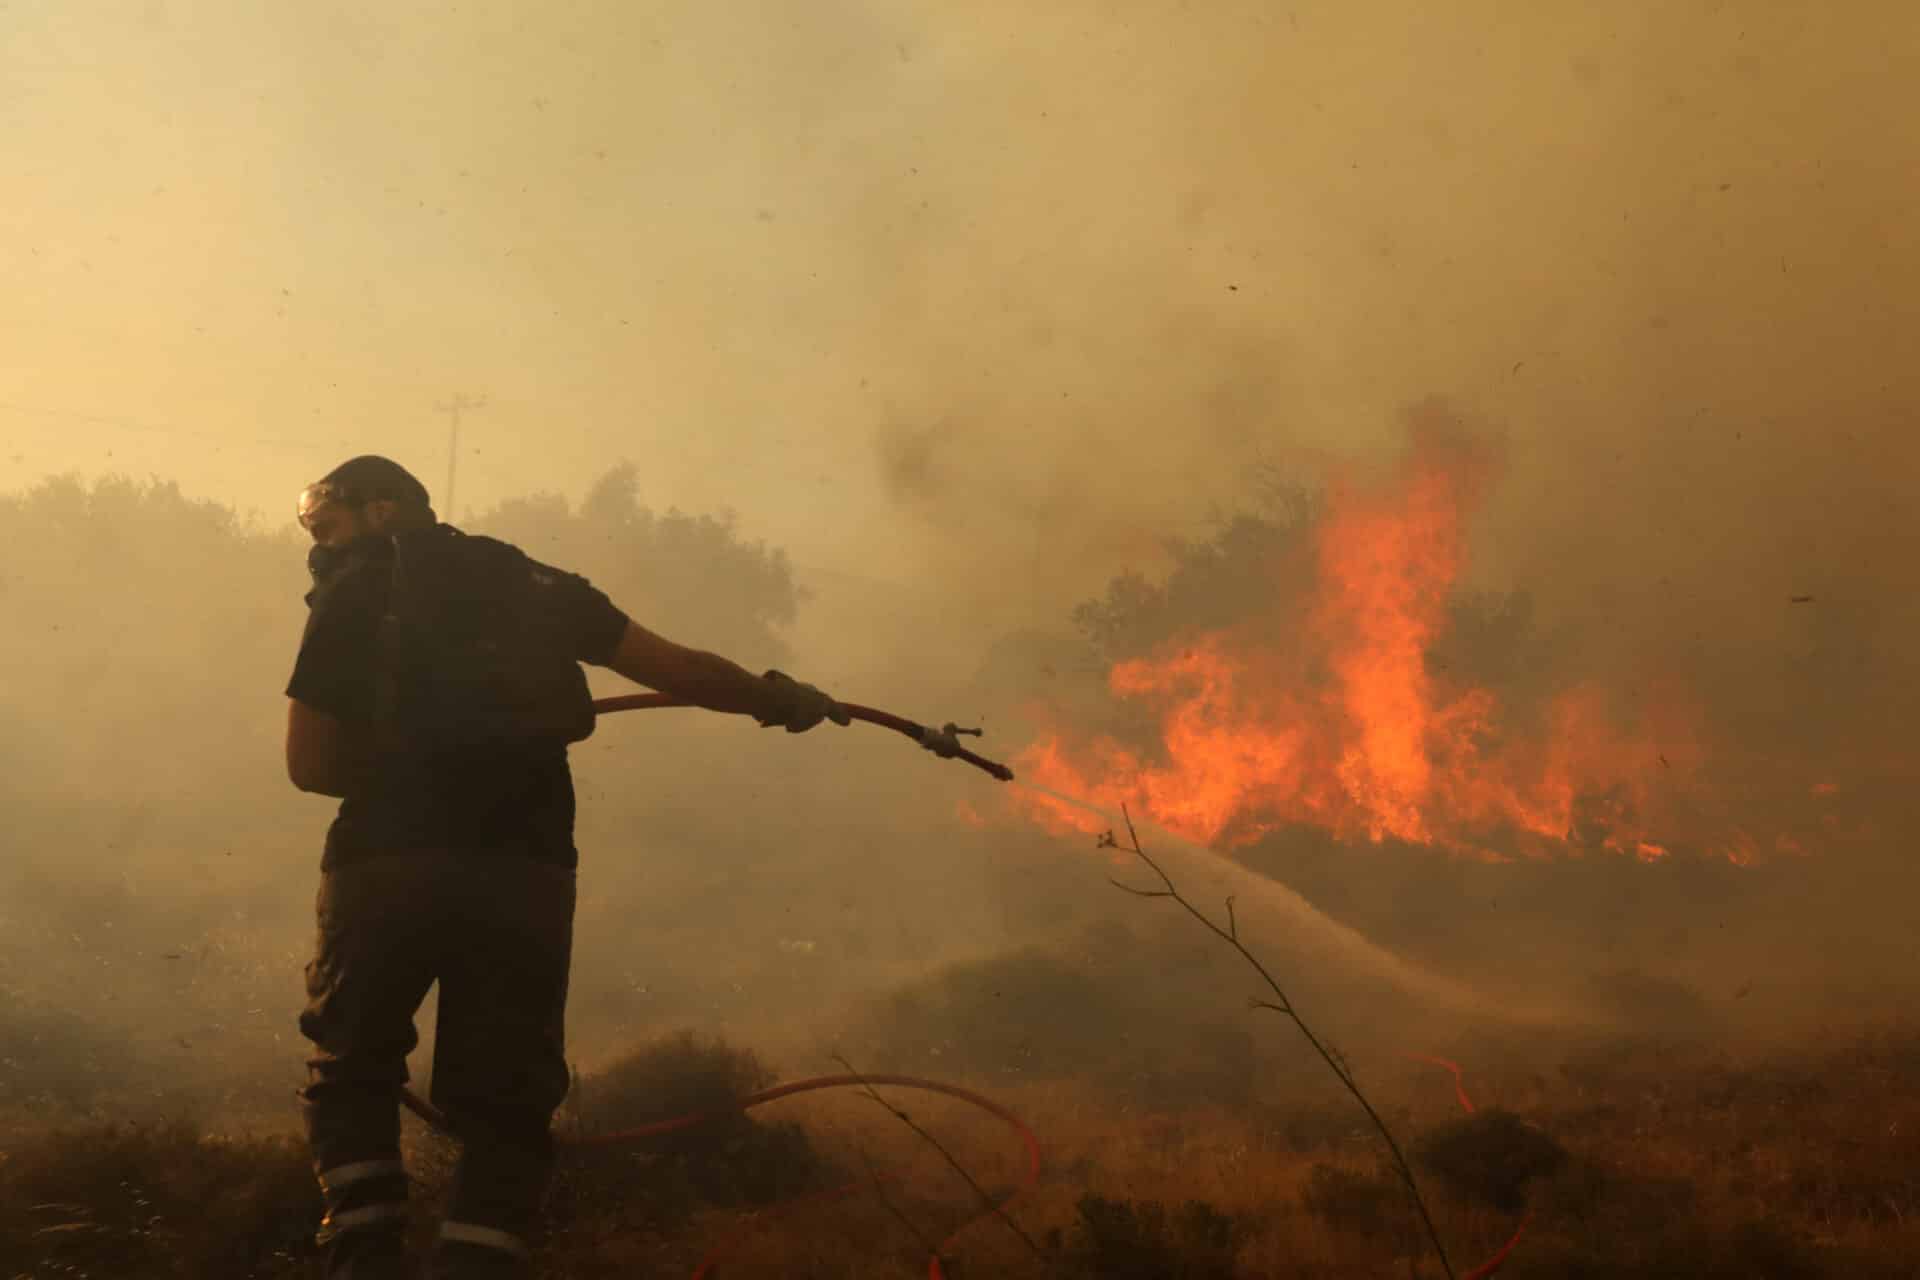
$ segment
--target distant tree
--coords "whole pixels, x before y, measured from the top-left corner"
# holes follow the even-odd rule
[[[47,875],[70,888],[52,901],[78,903],[74,887],[90,879],[129,886],[189,849],[197,866],[208,849],[261,846],[299,808],[281,767],[282,691],[303,616],[304,550],[292,531],[254,528],[221,504],[186,497],[173,482],[109,477],[90,483],[59,475],[0,501],[0,759],[0,811],[7,815],[9,857],[4,871],[24,880]]]
[[[804,597],[785,552],[740,537],[732,514],[693,516],[672,508],[658,514],[641,502],[637,469],[629,462],[606,472],[575,509],[560,495],[544,493],[506,501],[472,521],[472,530],[512,541],[533,556],[590,578],[639,622],[677,641],[722,652],[749,666],[775,666],[789,655],[780,629],[794,622]]]
[[[1182,635],[1227,627],[1271,608],[1276,600],[1304,599],[1311,585],[1313,532],[1323,504],[1318,491],[1282,483],[1263,471],[1251,478],[1251,496],[1245,509],[1216,516],[1214,534],[1204,539],[1171,538],[1163,544],[1172,566],[1157,580],[1131,568],[1111,578],[1104,596],[1076,605],[1071,614],[1075,627],[1109,661],[1146,654]]]

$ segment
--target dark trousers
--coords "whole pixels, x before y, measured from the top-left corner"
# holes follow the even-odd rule
[[[406,1182],[399,1165],[398,1088],[409,1079],[405,1059],[417,1043],[414,1016],[433,982],[441,986],[430,1100],[447,1115],[462,1146],[440,1252],[473,1260],[472,1274],[514,1274],[537,1219],[554,1158],[550,1120],[570,1085],[563,1033],[575,898],[573,870],[519,858],[407,853],[368,858],[324,873],[317,901],[318,942],[307,976],[308,1003],[299,1024],[315,1048],[302,1098],[309,1140],[330,1213],[321,1238],[331,1280],[398,1275]]]

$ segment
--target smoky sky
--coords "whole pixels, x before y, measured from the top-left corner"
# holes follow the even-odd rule
[[[1599,593],[1636,615],[1738,609],[1737,584],[1863,594],[1906,558],[1915,263],[1912,83],[1920,21],[1907,5],[1850,5],[1843,19],[1769,4],[900,4],[592,5],[396,11],[387,6],[11,4],[1,17],[0,126],[5,134],[0,474],[16,483],[65,468],[177,475],[188,488],[282,520],[286,495],[346,452],[380,447],[441,483],[447,434],[433,407],[458,392],[488,399],[464,424],[459,507],[541,487],[579,494],[605,466],[630,458],[656,506],[727,507],[806,564],[973,590],[1013,614],[1081,589],[1234,496],[1250,457],[1280,455],[1304,472],[1398,448],[1405,406],[1436,395],[1506,438],[1510,461],[1478,549],[1482,572],[1559,583],[1570,607]]]

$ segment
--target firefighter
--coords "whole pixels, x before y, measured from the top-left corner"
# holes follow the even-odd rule
[[[417,1037],[413,1018],[431,984],[440,984],[431,1095],[462,1143],[449,1209],[433,1247],[434,1274],[444,1278],[530,1276],[530,1245],[554,1155],[549,1122],[570,1084],[562,1037],[575,900],[574,795],[566,747],[592,731],[592,709],[580,663],[596,664],[693,704],[797,732],[850,717],[830,696],[774,671],[757,677],[723,657],[678,645],[635,623],[584,578],[533,561],[508,544],[465,534],[437,520],[424,485],[395,461],[365,455],[346,461],[300,495],[298,518],[311,537],[309,615],[290,680],[286,764],[295,787],[342,801],[326,837],[317,902],[318,936],[299,1027],[314,1046],[301,1105],[326,1211],[318,1239],[328,1280],[385,1280],[403,1275],[407,1180],[399,1150],[398,1096]]]

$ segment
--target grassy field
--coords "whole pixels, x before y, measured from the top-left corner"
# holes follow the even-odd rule
[[[1567,1046],[1563,1052],[1497,1053],[1461,1063],[1474,1113],[1463,1112],[1445,1071],[1406,1060],[1354,1065],[1416,1163],[1458,1275],[1492,1256],[1526,1215],[1529,1225],[1500,1274],[1510,1277],[1912,1277],[1920,1251],[1920,1028],[1891,1025],[1749,1059],[1650,1041]],[[1144,1094],[1065,1078],[980,1084],[1040,1133],[1046,1161],[1039,1185],[1011,1202],[1021,1235],[988,1216],[947,1243],[948,1275],[1138,1278],[1437,1276],[1407,1206],[1353,1104],[1330,1089],[1163,1107]],[[977,1214],[976,1196],[931,1146],[872,1100],[849,1090],[801,1096],[666,1144],[569,1154],[552,1196],[543,1274],[574,1279],[688,1276],[711,1255],[720,1275],[858,1278],[925,1275],[927,1250]],[[15,1106],[0,1122],[0,1278],[307,1277],[307,1241],[320,1210],[301,1148],[291,1132],[238,1136],[207,1120],[128,1124]],[[583,1081],[562,1123],[569,1134],[616,1127],[763,1083],[771,1074],[747,1051],[672,1036]],[[957,1101],[889,1091],[993,1195],[1019,1183],[1020,1147],[1008,1128]],[[454,1148],[408,1122],[421,1240],[429,1233]]]

